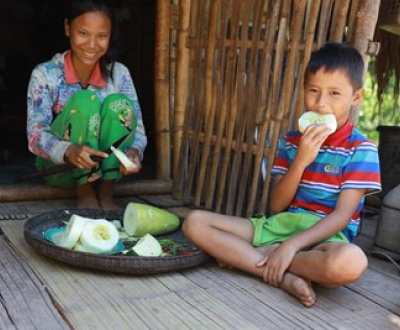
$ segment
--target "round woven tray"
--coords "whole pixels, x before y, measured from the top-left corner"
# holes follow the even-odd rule
[[[51,228],[64,226],[63,221],[68,221],[72,214],[76,214],[95,219],[121,220],[123,215],[122,211],[105,212],[94,210],[78,210],[73,209],[67,210],[54,211],[38,215],[31,218],[25,223],[24,230],[24,235],[27,242],[41,254],[56,260],[79,267],[109,272],[133,274],[139,275],[146,274],[152,274],[180,270],[190,268],[199,265],[204,262],[210,257],[202,251],[195,251],[189,255],[185,255],[162,257],[142,257],[118,255],[107,256],[95,255],[90,253],[78,252],[65,248],[59,247],[48,241],[44,237],[44,232]],[[165,236],[172,239],[182,239],[185,237],[180,229],[170,234]]]

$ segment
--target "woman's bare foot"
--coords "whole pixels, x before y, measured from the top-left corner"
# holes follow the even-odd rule
[[[115,183],[115,181],[102,181],[100,185],[98,191],[97,196],[101,209],[105,211],[120,210],[123,208],[114,202],[113,197],[113,191]]]
[[[99,209],[100,207],[99,203],[97,199],[96,194],[91,183],[89,184],[90,183],[78,186],[76,190],[78,199],[77,198],[76,208],[81,209]]]
[[[316,296],[311,284],[311,283],[305,280],[290,273],[285,273],[283,281],[280,287],[287,292],[292,295],[299,299],[306,307],[310,307],[314,305],[316,301]]]

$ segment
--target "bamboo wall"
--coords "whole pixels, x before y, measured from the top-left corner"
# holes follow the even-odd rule
[[[347,42],[352,44],[364,54],[364,60],[368,60],[367,51],[374,32],[380,1],[372,0],[184,0],[174,2],[159,0],[158,11],[164,20],[158,23],[158,32],[156,60],[162,68],[156,74],[156,111],[159,124],[158,129],[165,137],[157,139],[158,149],[161,155],[158,171],[160,177],[171,175],[174,180],[174,196],[208,209],[223,213],[248,216],[258,212],[266,212],[271,178],[270,173],[276,151],[278,138],[288,130],[295,129],[298,118],[303,111],[303,71],[311,52],[328,41]],[[353,109],[351,120],[356,124],[359,109]]]

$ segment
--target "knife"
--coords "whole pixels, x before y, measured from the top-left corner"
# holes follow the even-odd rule
[[[49,175],[64,172],[73,169],[75,166],[69,163],[64,163],[66,164],[62,164],[40,170],[36,172],[32,173],[25,174],[14,178],[13,183],[18,183],[30,180],[31,179],[48,176]],[[123,143],[132,133],[128,133],[120,138],[115,142],[106,150],[104,152],[110,155],[114,152],[113,149],[118,149]],[[91,156],[93,161],[97,162],[103,157],[96,156]]]

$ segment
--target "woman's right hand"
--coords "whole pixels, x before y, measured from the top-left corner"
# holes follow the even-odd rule
[[[79,146],[72,143],[67,149],[64,155],[65,161],[70,163],[76,167],[82,169],[88,169],[92,168],[98,164],[92,157],[95,156],[103,158],[107,158],[108,154],[91,148],[87,146]]]

